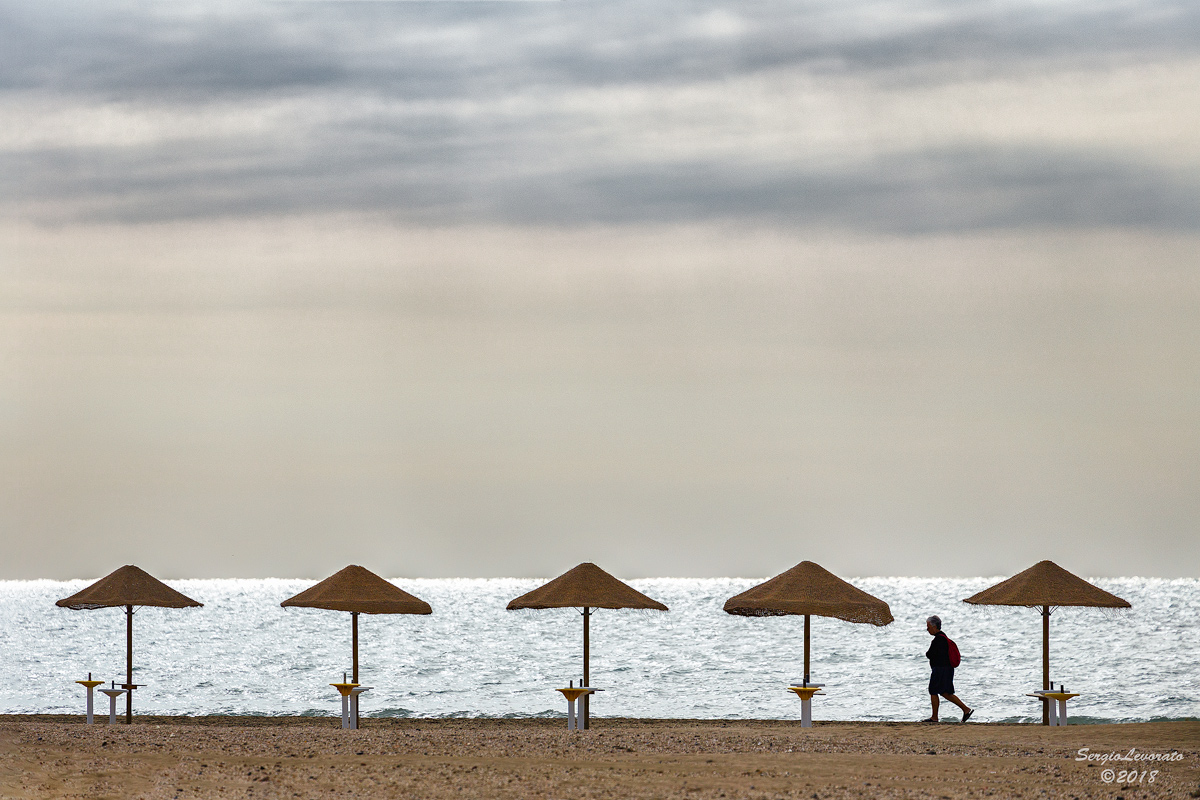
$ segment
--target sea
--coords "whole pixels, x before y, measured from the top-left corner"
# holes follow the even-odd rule
[[[393,583],[431,603],[433,615],[360,615],[360,682],[372,687],[361,699],[362,716],[419,718],[564,717],[567,704],[555,690],[582,677],[582,616],[576,609],[506,611],[507,601],[545,582],[525,579],[396,579]],[[340,699],[331,685],[351,669],[351,619],[348,613],[280,607],[279,603],[314,582],[282,579],[166,581],[205,606],[191,609],[138,608],[134,620],[135,713],[174,715],[339,715]],[[601,690],[590,703],[595,717],[746,719],[799,719],[801,703],[786,687],[803,679],[803,618],[746,618],[723,613],[723,601],[762,580],[660,578],[629,581],[634,587],[669,606],[669,612],[598,609],[591,618],[591,685]],[[811,680],[827,685],[812,707],[816,720],[914,721],[929,716],[926,616],[938,614],[963,655],[954,680],[958,696],[977,710],[974,720],[1014,722],[1040,720],[1040,703],[1025,694],[1041,687],[1041,617],[1035,609],[969,606],[960,600],[1002,579],[998,578],[860,578],[851,582],[888,603],[896,620],[884,628],[814,616],[811,634]],[[1070,701],[1072,723],[1200,719],[1200,579],[1115,578],[1094,582],[1133,604],[1128,611],[1058,608],[1051,620],[1051,680],[1082,696]],[[74,681],[88,677],[123,682],[125,660],[124,609],[73,611],[53,604],[88,585],[89,581],[0,581],[0,714],[83,714],[85,690]],[[957,719],[957,709],[943,703],[944,719]],[[97,694],[97,711],[107,708],[107,698]]]

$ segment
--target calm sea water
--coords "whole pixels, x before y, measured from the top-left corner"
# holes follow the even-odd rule
[[[504,604],[543,581],[510,579],[395,580],[433,606],[433,616],[360,616],[361,680],[375,688],[362,698],[363,715],[419,717],[563,716],[566,704],[553,689],[580,677],[581,615],[574,609],[507,612]],[[163,714],[338,714],[341,705],[329,684],[350,669],[350,616],[344,613],[279,607],[279,602],[312,584],[309,580],[172,580],[172,586],[205,604],[204,609],[140,609],[135,616],[135,681],[146,685],[135,697],[135,711]],[[592,703],[596,716],[667,718],[799,718],[800,702],[784,688],[802,677],[802,618],[742,618],[722,613],[723,601],[759,581],[746,579],[646,579],[630,583],[671,607],[669,612],[599,610],[592,619],[592,685],[606,689]],[[884,628],[813,618],[811,679],[828,685],[813,707],[815,719],[916,720],[928,715],[925,616],[937,612],[964,655],[955,686],[981,722],[1040,719],[1040,706],[1023,694],[1041,685],[1041,619],[1035,610],[1015,608],[975,608],[959,601],[999,579],[866,578],[853,583],[888,602],[897,621]],[[1200,718],[1200,581],[1131,578],[1095,581],[1133,604],[1129,612],[1062,609],[1051,618],[1051,678],[1084,695],[1071,703],[1076,722]],[[123,610],[70,611],[53,605],[88,582],[0,581],[0,647],[6,672],[0,686],[0,713],[83,713],[83,690],[73,682],[87,676],[121,680],[124,674],[125,622]]]

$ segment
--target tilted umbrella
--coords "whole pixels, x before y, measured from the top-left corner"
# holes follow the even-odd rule
[[[582,686],[590,685],[589,643],[591,613],[594,608],[668,610],[667,606],[635,590],[592,563],[583,563],[544,585],[509,602],[506,610],[582,607],[583,621],[583,667]],[[583,698],[583,728],[589,727],[589,703],[586,694]]]
[[[813,615],[831,617],[854,623],[867,623],[879,626],[890,624],[893,620],[887,603],[855,587],[813,562],[804,561],[794,567],[727,600],[723,608],[727,613],[745,616],[771,616],[804,615],[804,684],[810,681],[810,619]]]
[[[352,620],[352,683],[359,683],[358,614],[432,614],[432,608],[428,603],[402,590],[376,574],[360,566],[350,565],[306,590],[282,602],[282,607],[303,607],[350,612]]]
[[[975,605],[1000,605],[1039,608],[1043,622],[1043,691],[1051,690],[1049,664],[1049,631],[1050,615],[1055,608],[1066,606],[1112,608],[1131,608],[1130,603],[1085,581],[1049,560],[1044,560],[1022,572],[968,598],[964,602]],[[1049,725],[1049,705],[1043,700],[1043,724]]]
[[[126,689],[126,724],[132,724],[132,690],[137,687],[133,682],[132,670],[133,650],[133,622],[134,608],[140,606],[150,606],[174,608],[199,607],[203,605],[176,591],[136,566],[125,565],[74,595],[57,601],[55,605],[76,610],[86,610],[124,606],[126,611],[127,631],[126,643],[127,669],[126,683],[121,686]]]

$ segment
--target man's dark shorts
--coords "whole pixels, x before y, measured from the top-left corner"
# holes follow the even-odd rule
[[[955,694],[953,683],[954,668],[947,666],[932,666],[932,673],[928,689],[930,695],[951,695]]]

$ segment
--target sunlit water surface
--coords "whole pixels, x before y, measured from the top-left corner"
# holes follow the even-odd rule
[[[507,601],[541,584],[536,579],[395,580],[433,606],[432,616],[360,616],[361,681],[374,687],[362,700],[363,715],[427,717],[563,716],[566,704],[554,689],[580,677],[582,622],[577,609],[506,612]],[[313,584],[309,580],[171,580],[171,585],[205,605],[198,609],[139,608],[135,616],[135,675],[138,713],[335,715],[341,706],[330,684],[350,668],[350,617],[347,613],[279,607],[279,602]],[[803,618],[743,618],[722,613],[723,601],[758,581],[745,579],[646,579],[630,583],[670,607],[669,612],[599,610],[591,623],[591,684],[606,690],[592,704],[594,715],[651,718],[799,718],[800,702],[784,688],[802,677]],[[960,600],[997,581],[993,578],[961,579],[865,578],[853,582],[889,603],[896,622],[883,628],[814,617],[812,627],[812,680],[827,684],[828,695],[815,700],[814,717],[833,720],[916,720],[928,715],[925,616],[938,613],[964,656],[955,680],[959,696],[978,709],[978,721],[1033,720],[1041,708],[1024,694],[1041,686],[1041,620],[1034,609],[969,607]],[[1051,678],[1082,694],[1070,709],[1077,722],[1200,718],[1200,581],[1131,578],[1095,581],[1133,604],[1128,612],[1062,609],[1051,617]],[[88,675],[120,682],[124,677],[125,617],[123,610],[70,611],[53,605],[88,582],[0,581],[0,647],[6,669],[0,688],[0,713],[82,713],[84,690],[73,682]]]

